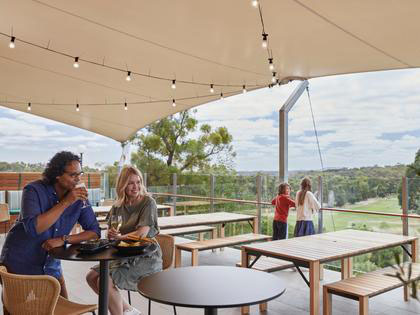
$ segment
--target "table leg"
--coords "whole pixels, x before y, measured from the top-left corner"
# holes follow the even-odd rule
[[[313,315],[319,315],[319,287],[320,283],[319,278],[319,271],[320,265],[319,261],[312,261],[314,262],[310,262],[309,268],[310,288],[310,314]]]
[[[174,209],[171,205],[171,207],[169,207],[169,216],[174,216]]]
[[[349,272],[350,267],[350,263],[351,265],[349,258],[342,258],[341,261],[341,279],[345,279],[349,278],[350,270]]]
[[[253,232],[254,234],[258,234],[259,233],[258,226],[258,217],[255,217],[253,220]]]
[[[226,237],[225,236],[225,223],[223,223],[222,225],[221,223],[220,229],[220,233],[219,237],[222,238]],[[224,251],[224,248],[222,247],[221,246],[220,251]]]
[[[99,289],[99,305],[98,314],[101,315],[107,315],[108,313],[108,290],[109,268],[109,261],[102,261],[101,259],[100,264],[100,268]]]
[[[204,314],[207,315],[217,315],[218,311],[217,313],[217,308],[205,308]]]
[[[241,248],[241,267],[245,268],[249,268],[249,255],[244,248]],[[242,306],[241,309],[241,314],[244,315],[249,314],[250,312],[250,307],[248,306]]]

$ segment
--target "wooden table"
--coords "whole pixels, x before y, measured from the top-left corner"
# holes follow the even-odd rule
[[[112,206],[92,206],[92,208],[96,216],[105,215],[107,215],[109,212]],[[173,216],[174,214],[174,208],[168,205],[159,205],[158,203],[157,207],[158,213],[159,211],[162,213],[167,212],[169,216]]]
[[[250,255],[258,257],[265,256],[276,258],[293,262],[304,279],[310,288],[310,314],[315,315],[319,315],[319,294],[320,264],[337,260],[341,260],[342,278],[344,279],[352,276],[352,270],[351,257],[378,250],[409,244],[411,245],[411,253],[403,246],[404,250],[412,256],[412,262],[417,261],[418,241],[417,237],[372,232],[355,230],[344,230],[340,231],[295,238],[242,246],[242,266],[252,267],[254,262],[250,264]],[[309,268],[309,282],[304,276],[298,267],[305,267]]]
[[[226,223],[246,221],[250,222],[254,233],[258,234],[258,219],[256,216],[225,212],[216,212],[212,213],[201,214],[191,215],[187,215],[167,217],[158,217],[158,224],[161,229],[175,228],[193,226],[202,225],[217,224],[221,224],[220,237],[224,237],[224,227]]]
[[[217,308],[229,308],[255,304],[271,300],[283,294],[285,290],[284,286],[276,276],[263,272],[251,269],[223,266],[198,266],[194,267],[188,267],[171,269],[143,278],[138,285],[139,293],[149,299],[162,303],[177,306],[196,308],[205,308],[204,315],[217,315]]]

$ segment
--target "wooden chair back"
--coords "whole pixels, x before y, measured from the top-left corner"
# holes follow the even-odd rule
[[[162,269],[164,270],[172,266],[174,254],[174,248],[175,246],[174,237],[170,235],[163,234],[159,234],[155,237],[160,246],[162,251]]]
[[[0,204],[0,222],[8,222],[10,220],[10,216],[8,204]]]

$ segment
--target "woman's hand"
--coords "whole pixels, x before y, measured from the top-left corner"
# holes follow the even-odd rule
[[[64,245],[64,242],[60,236],[59,238],[55,238],[49,239],[44,242],[41,247],[47,251],[51,250],[53,248],[59,247]]]
[[[111,228],[108,231],[108,236],[107,234],[108,239],[117,240],[122,240],[123,238],[119,231],[115,230],[117,229]]]
[[[88,193],[86,189],[82,187],[78,187],[80,188],[75,188],[69,191],[68,192],[62,201],[70,205],[77,201],[78,200],[87,200],[88,198]]]

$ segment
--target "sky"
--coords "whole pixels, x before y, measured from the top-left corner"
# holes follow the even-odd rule
[[[415,152],[420,148],[420,69],[410,69],[335,76],[309,80],[309,88],[324,168],[351,167],[394,165],[398,163],[407,164],[414,161]],[[196,117],[200,123],[206,123],[214,127],[226,126],[233,137],[233,146],[237,155],[234,162],[235,169],[239,171],[278,171],[278,111],[300,82],[294,82],[284,86],[250,92],[197,107]],[[25,113],[7,109],[0,106],[0,161],[14,162],[19,161],[34,163],[41,162],[45,163],[55,153],[61,150],[69,150],[77,153],[84,152],[84,164],[94,167],[102,167],[120,159],[121,148],[119,143],[111,139],[80,129]],[[289,170],[308,170],[321,168],[308,97],[305,92],[289,113]]]

